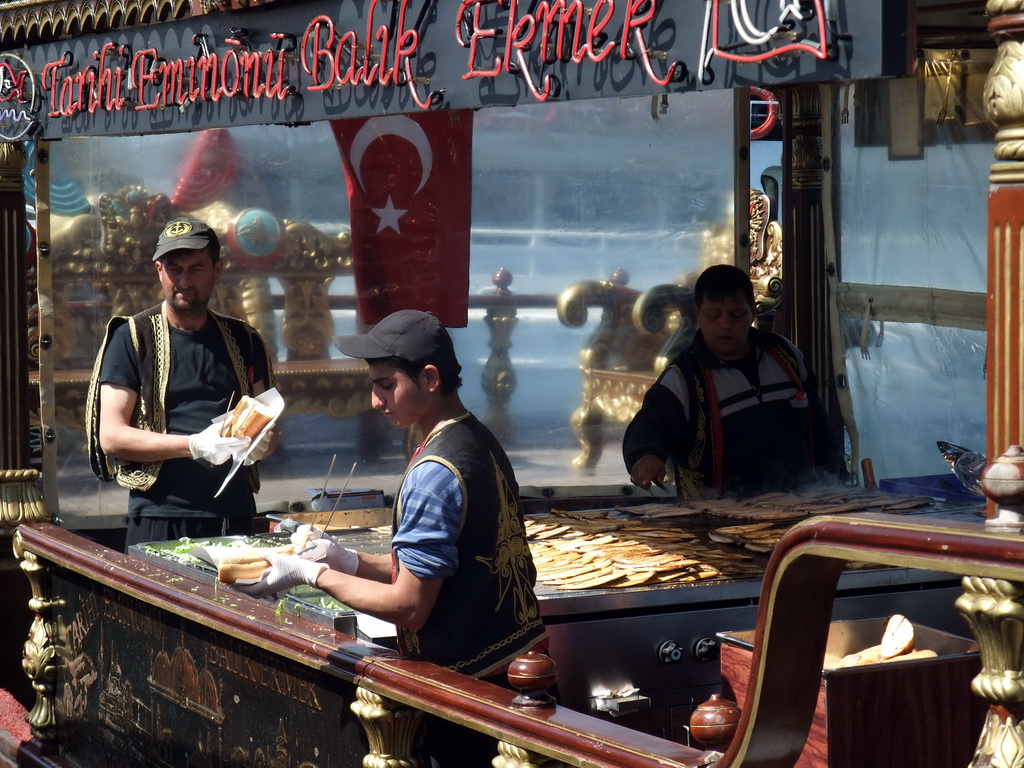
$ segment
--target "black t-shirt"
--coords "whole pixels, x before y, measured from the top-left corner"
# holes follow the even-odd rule
[[[229,401],[237,402],[240,396],[238,381],[233,371],[224,340],[215,323],[210,322],[200,331],[183,331],[171,327],[171,363],[166,400],[167,432],[171,434],[193,434],[209,427],[211,420],[227,411]],[[248,485],[248,473],[240,469],[219,497],[213,498],[231,467],[231,462],[216,466],[189,458],[164,460],[155,484],[148,491],[130,490],[129,517],[250,517],[255,514],[255,503]],[[100,382],[121,385],[139,392],[141,379],[128,325],[126,322],[117,328],[105,353],[100,378]],[[266,380],[267,372],[255,371],[255,381]]]

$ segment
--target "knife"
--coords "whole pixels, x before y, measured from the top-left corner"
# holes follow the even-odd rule
[[[652,482],[667,494],[674,495],[661,481],[657,479],[653,479]]]

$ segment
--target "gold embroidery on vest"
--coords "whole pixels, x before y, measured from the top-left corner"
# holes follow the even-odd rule
[[[532,586],[529,569],[529,551],[524,530],[519,521],[517,502],[505,475],[492,454],[490,458],[495,475],[499,501],[497,536],[495,556],[491,558],[477,557],[477,561],[483,564],[499,579],[499,599],[493,610],[497,613],[510,591],[515,605],[514,614],[519,625],[530,622],[538,616],[537,604],[529,598],[532,593]]]

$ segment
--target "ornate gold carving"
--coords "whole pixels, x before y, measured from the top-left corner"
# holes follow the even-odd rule
[[[618,424],[627,424],[639,408],[644,394],[655,378],[653,374],[634,374],[609,371],[593,371],[586,371],[583,380],[583,394],[581,406],[573,413],[570,422],[573,430],[580,444],[580,451],[572,462],[575,469],[589,471],[598,463],[603,451],[603,424],[607,422]]]
[[[332,276],[317,280],[308,278],[294,279],[281,278],[285,299],[285,311],[282,323],[282,338],[289,352],[289,359],[300,360],[328,359],[334,330],[328,298],[328,289],[333,280]]]
[[[1024,731],[1020,718],[1024,711],[1024,600],[1024,584],[1000,579],[967,576],[963,580],[964,594],[956,600],[956,607],[967,622],[979,644],[982,669],[972,682],[971,687],[974,694],[990,702],[990,708],[972,764],[976,768],[995,766],[1002,768],[1019,768],[1024,765]]]
[[[498,741],[498,755],[492,762],[493,768],[559,768],[565,764],[560,761],[506,742]]]
[[[794,178],[794,187],[801,188],[821,188],[823,176],[822,165],[822,141],[821,136],[803,135],[798,134],[793,137],[791,144],[792,150],[792,162]]]
[[[1011,14],[1024,12],[1024,0],[988,0],[985,7],[985,13],[990,16],[1001,14]]]
[[[164,194],[152,194],[137,186],[128,186],[101,197],[94,212],[55,220],[52,235],[54,341],[51,351],[55,363],[58,412],[61,424],[84,430],[84,394],[94,355],[101,342],[105,321],[92,318],[135,314],[163,300],[151,256],[164,223],[178,213]],[[370,409],[363,368],[332,369],[331,350],[335,330],[328,291],[334,277],[352,272],[351,235],[346,231],[333,237],[306,223],[285,221],[281,256],[271,272],[252,269],[227,256],[224,270],[210,304],[214,310],[245,319],[260,331],[274,359],[278,359],[278,338],[283,339],[287,361],[312,361],[291,371],[285,364],[278,386],[289,400],[289,413],[316,412],[347,417]],[[192,213],[210,224],[225,242],[238,212],[219,201]],[[82,285],[92,286],[99,313],[71,312],[72,301],[82,301]],[[279,277],[284,293],[280,334],[275,319],[281,298],[271,294],[270,277]],[[34,354],[38,360],[38,329],[30,325]]]
[[[40,562],[35,554],[24,550],[19,534],[15,532],[13,549],[16,557],[21,560],[20,566],[30,582],[32,597],[29,602],[29,609],[36,614],[27,640],[24,647],[23,668],[36,693],[36,701],[26,719],[31,728],[33,736],[45,745],[55,746],[57,738],[56,719],[54,706],[56,675],[62,656],[57,631],[53,619],[53,609],[56,604],[50,597],[50,583],[48,571]]]
[[[787,90],[787,94],[791,104],[792,119],[795,125],[805,122],[815,126],[820,122],[822,110],[821,92],[816,85],[806,85]]]
[[[750,273],[754,286],[756,311],[758,315],[771,311],[782,301],[782,229],[778,221],[771,218],[771,198],[759,190],[750,189]]]
[[[484,320],[490,331],[489,345],[492,351],[485,364],[481,377],[481,383],[488,401],[487,424],[499,435],[509,429],[511,425],[508,410],[508,406],[517,384],[515,371],[509,354],[512,333],[518,321],[516,308],[511,305],[502,307],[487,309]]]
[[[167,21],[186,17],[190,10],[190,0],[141,0],[126,3],[119,0],[80,0],[76,3],[60,2],[39,2],[35,0],[13,0],[0,4],[0,27],[3,44],[16,44],[58,39],[124,27],[131,27],[155,20]]]
[[[1021,768],[1024,764],[1024,733],[1019,723],[1013,725],[1009,718],[1004,719],[998,710],[992,709],[987,714],[974,758],[970,764],[971,768]]]
[[[557,314],[562,324],[571,327],[581,326],[587,321],[589,305],[603,308],[600,323],[580,351],[580,367],[583,372],[583,396],[581,405],[571,418],[571,424],[581,444],[581,451],[572,462],[577,470],[591,470],[601,456],[602,424],[606,418],[616,423],[626,423],[639,407],[643,393],[656,376],[654,361],[675,327],[660,327],[655,333],[633,323],[634,307],[640,293],[627,287],[628,274],[618,269],[609,281],[583,281],[564,290],[557,299]],[[604,387],[617,388],[617,382],[631,374],[644,384],[638,396],[619,395],[605,396]]]
[[[0,470],[0,537],[10,538],[19,524],[29,522],[49,521],[50,517],[43,503],[38,487],[39,472],[31,469],[20,469],[16,470]]]
[[[660,372],[680,353],[691,343],[696,330],[696,323],[693,287],[689,285],[666,284],[651,287],[639,297],[633,307],[632,319],[635,326],[652,333],[668,332],[669,336],[656,357],[653,366],[654,372]]]
[[[972,683],[972,692],[993,703],[1009,705],[1024,704],[1024,678],[1021,674],[1021,666],[1024,661],[1024,585],[1000,579],[965,577],[963,581],[964,592],[955,605],[971,628],[973,634],[979,642],[982,670]]]
[[[369,754],[363,758],[362,768],[418,768],[422,762],[415,756],[414,749],[422,721],[423,711],[398,704],[362,687],[356,687],[356,700],[350,707],[363,726],[369,742]]]
[[[23,142],[0,142],[0,192],[21,192],[24,187],[24,177],[23,172],[27,164],[27,152]]]

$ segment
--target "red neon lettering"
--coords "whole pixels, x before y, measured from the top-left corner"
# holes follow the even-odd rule
[[[310,92],[322,91],[334,86],[352,85],[377,86],[398,85],[399,73],[407,69],[406,62],[415,55],[419,44],[419,35],[415,30],[405,28],[409,0],[401,0],[396,30],[385,24],[375,26],[374,15],[378,5],[390,0],[372,0],[367,18],[365,43],[361,44],[355,31],[347,30],[338,35],[332,22],[327,16],[318,16],[308,25],[303,36],[301,62],[303,71],[312,76],[314,82],[306,87]],[[375,41],[378,52],[374,53]]]
[[[132,75],[136,90],[139,96],[139,103],[135,110],[155,109],[161,106],[162,93],[158,91],[152,102],[146,102],[145,97],[149,88],[155,85],[158,75],[154,74],[152,63],[158,59],[156,49],[146,49],[135,54],[132,64]]]
[[[333,22],[326,16],[321,15],[312,20],[307,27],[302,40],[302,70],[313,77],[313,83],[307,87],[310,92],[322,91],[330,87],[337,76],[335,56],[330,49],[334,39],[334,29]],[[325,69],[327,74],[326,79],[320,79]],[[326,42],[322,41],[326,35]]]
[[[218,86],[219,58],[217,54],[201,57],[196,63],[192,83],[193,88],[189,93],[190,100],[196,102],[206,99],[209,93],[209,100],[215,102],[219,100],[220,94]]]
[[[122,86],[123,70],[120,66],[110,66],[109,61],[110,57],[117,58],[116,53],[117,47],[112,43],[106,43],[92,56],[98,63],[98,78],[95,86],[97,91],[97,107],[101,107],[106,110],[119,109],[123,104],[124,98],[121,90]]]
[[[503,59],[499,56],[495,58],[494,66],[490,69],[477,69],[476,64],[478,56],[478,47],[480,39],[492,39],[496,37],[496,30],[490,29],[485,29],[480,26],[480,19],[483,3],[488,0],[462,0],[457,17],[456,39],[461,46],[469,48],[468,63],[469,70],[461,77],[467,79],[477,77],[495,77],[502,71]],[[473,6],[472,17],[472,25],[468,41],[463,35],[462,25],[466,17],[466,11],[469,6]]]
[[[554,38],[555,59],[566,61],[566,32],[572,30],[571,45],[568,47],[572,58],[580,48],[580,40],[584,26],[584,8],[581,0],[574,0],[567,6],[564,0],[555,0],[554,3],[543,2],[539,4],[535,15],[540,24],[542,44],[546,60],[549,48],[552,43],[552,34]]]
[[[228,50],[223,56],[221,61],[220,76],[221,83],[219,90],[222,96],[233,97],[238,93],[241,79],[240,74],[240,68],[237,53],[233,50]],[[233,72],[234,77],[229,80],[229,66]]]
[[[594,47],[595,41],[604,36],[604,30],[611,21],[615,11],[615,5],[614,0],[597,0],[592,10],[590,24],[588,30],[587,47],[587,56],[597,64],[612,54],[614,50],[614,45],[607,45],[596,51]]]
[[[72,77],[60,77],[60,70],[72,62],[66,52],[59,61],[50,63],[44,66],[41,80],[45,89],[50,93],[50,106],[49,117],[71,117],[80,109],[74,97],[74,82]]]

